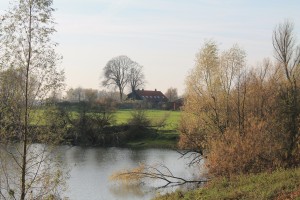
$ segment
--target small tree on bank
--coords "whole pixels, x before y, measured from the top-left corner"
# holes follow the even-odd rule
[[[0,182],[1,180],[0,196],[5,199],[41,199],[49,197],[55,194],[62,180],[62,175],[58,166],[46,145],[33,145],[32,142],[37,140],[44,143],[56,143],[60,137],[58,132],[54,132],[49,129],[37,126],[40,122],[34,111],[34,107],[44,100],[54,91],[58,90],[63,86],[64,76],[63,71],[57,68],[57,64],[61,57],[55,51],[56,43],[51,41],[51,35],[55,32],[52,14],[54,10],[52,7],[53,0],[22,0],[18,1],[14,1],[10,10],[3,17],[0,25],[1,59],[2,75],[12,72],[20,78],[12,80],[8,84],[15,85],[9,89],[9,101],[5,106],[1,105],[1,108],[5,107],[5,116],[11,115],[16,117],[10,118],[14,120],[10,123],[6,123],[8,118],[1,118],[2,122],[1,133],[1,158]],[[12,138],[20,142],[19,145],[10,142]],[[17,102],[22,105],[16,107]],[[11,88],[19,88],[15,90]]]

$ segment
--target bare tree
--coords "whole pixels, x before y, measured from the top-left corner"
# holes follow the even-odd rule
[[[103,86],[108,86],[113,85],[117,87],[119,91],[120,99],[121,102],[123,99],[123,95],[124,89],[128,83],[129,79],[128,76],[128,72],[134,63],[129,57],[125,56],[119,56],[114,58],[113,58],[109,61],[108,62],[104,68],[104,74],[105,80],[102,82]]]
[[[110,86],[112,85],[118,88],[120,97],[120,101],[124,100],[123,99],[123,96],[124,90],[128,83],[130,84],[131,90],[135,90],[138,87],[144,84],[144,75],[142,71],[142,66],[137,63],[133,61],[128,57],[124,55],[123,55],[111,59],[106,65],[103,70],[104,70],[104,76],[105,80],[102,83],[103,86]]]
[[[129,71],[129,76],[130,88],[133,93],[138,87],[139,87],[143,86],[145,82],[145,77],[143,71],[143,67],[137,63],[135,62],[131,67]]]
[[[273,45],[275,54],[275,58],[277,59],[284,69],[285,74],[288,81],[292,84],[299,74],[300,54],[300,45],[296,46],[296,39],[294,33],[293,34],[294,26],[290,21],[286,21],[283,23],[278,25],[275,29],[273,33]]]
[[[84,92],[87,103],[88,101],[90,105],[91,104],[95,103],[98,97],[98,91],[94,89],[84,89]]]
[[[1,127],[1,133],[0,182],[1,186],[0,191],[1,198],[6,199],[40,199],[48,197],[57,192],[62,177],[59,169],[52,158],[54,156],[49,153],[47,145],[35,145],[31,143],[36,140],[43,142],[57,141],[59,135],[52,135],[51,130],[38,128],[39,121],[34,117],[35,113],[33,108],[55,90],[63,86],[64,75],[63,71],[57,68],[57,64],[61,57],[55,53],[54,49],[57,44],[51,41],[51,35],[55,32],[52,14],[54,10],[52,7],[52,0],[21,0],[13,2],[12,6],[8,12],[2,17],[0,27],[1,34],[0,38],[2,51],[1,60],[1,64],[4,70],[8,70],[18,75],[19,79],[11,80],[12,85],[16,81],[21,81],[17,85],[18,90],[9,89],[11,97],[17,97],[17,99],[10,98],[11,101],[6,105],[6,113],[13,114],[18,116],[18,120],[14,119],[13,124],[5,127]],[[20,142],[19,145],[12,143],[12,138]],[[20,102],[21,106],[16,107],[16,102]]]
[[[81,101],[85,100],[85,93],[83,88],[79,87],[78,87],[74,89],[72,88],[70,88],[66,93],[67,97],[66,95],[68,101],[80,102]]]
[[[285,102],[282,105],[283,110],[279,112],[280,119],[279,120],[284,123],[284,130],[287,134],[287,148],[286,158],[289,164],[289,165],[293,165],[294,161],[297,157],[294,153],[298,147],[297,143],[299,142],[299,118],[300,114],[299,101],[299,93],[298,84],[300,73],[300,46],[296,46],[296,41],[295,36],[293,32],[294,27],[292,23],[288,21],[283,22],[285,23],[280,24],[274,29],[273,36],[273,45],[275,53],[275,57],[278,61],[285,75],[285,80],[282,81],[281,88],[284,89],[280,91],[281,102]]]
[[[165,95],[168,99],[171,103],[172,102],[178,99],[178,97],[177,88],[170,87],[169,89],[168,87],[168,89],[165,94]]]

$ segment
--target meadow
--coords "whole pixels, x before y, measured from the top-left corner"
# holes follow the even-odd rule
[[[158,120],[163,119],[161,118],[166,118],[166,125],[163,127],[161,127],[165,130],[175,130],[177,129],[180,118],[181,112],[179,111],[175,111],[157,110],[145,110],[146,117],[152,122],[154,123]],[[132,116],[132,114],[133,110],[117,110],[115,114],[115,115],[116,124],[126,124],[128,121]]]
[[[155,137],[148,137],[141,139],[129,141],[126,145],[133,148],[147,148],[151,147],[166,148],[176,148],[179,137],[178,129],[178,125],[180,120],[181,112],[179,111],[154,110],[153,110],[145,110],[145,116],[149,119],[152,126],[155,131]],[[116,125],[126,124],[131,117],[134,110],[117,110],[115,114],[115,121]],[[162,127],[157,126],[162,120],[163,122],[165,118],[165,122]]]
[[[128,147],[137,148],[148,148],[152,147],[157,148],[176,148],[179,137],[178,129],[178,125],[180,120],[181,112],[179,111],[155,110],[145,110],[144,113],[146,117],[150,122],[149,132],[151,132],[150,136],[143,132],[139,133],[147,135],[146,137],[142,137],[138,139],[132,139],[124,144]],[[134,110],[126,109],[120,109],[113,112],[113,117],[112,126],[120,126],[128,124],[128,122],[132,117]],[[50,110],[45,110],[40,108],[38,109],[32,110],[31,114],[32,120],[32,125],[43,125],[47,124],[46,115],[44,114],[52,111]],[[74,107],[64,107],[68,112],[68,114],[71,119],[75,119],[79,117],[80,108],[76,106]],[[87,115],[97,115],[96,110],[95,112],[91,110],[92,111],[87,112]]]

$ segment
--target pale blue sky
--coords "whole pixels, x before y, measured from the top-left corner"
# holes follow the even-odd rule
[[[54,0],[54,6],[57,10],[54,14],[57,24],[57,32],[54,39],[60,44],[58,51],[64,58],[62,64],[66,73],[66,82],[69,87],[78,87],[104,89],[100,86],[102,70],[108,60],[119,55],[126,55],[143,66],[147,82],[145,89],[157,89],[164,92],[170,87],[176,87],[182,95],[184,89],[184,81],[189,71],[194,65],[195,55],[199,50],[205,39],[214,39],[220,46],[221,50],[228,48],[236,43],[246,50],[248,66],[252,66],[266,57],[273,58],[273,54],[271,38],[274,27],[285,19],[289,19],[294,22],[297,35],[300,43],[300,1],[296,0],[208,0],[104,0]],[[0,0],[0,13],[8,8],[8,0]]]

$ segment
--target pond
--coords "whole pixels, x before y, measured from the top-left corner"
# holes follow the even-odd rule
[[[114,172],[125,169],[135,168],[141,163],[152,165],[159,164],[163,164],[169,168],[174,175],[187,178],[191,178],[200,169],[196,168],[191,168],[187,166],[189,159],[183,159],[179,153],[173,150],[163,149],[141,149],[115,148],[77,147],[61,146],[59,149],[62,157],[62,161],[68,166],[70,178],[67,181],[68,189],[64,195],[68,197],[72,200],[105,200],[126,199],[130,200],[139,199],[143,199],[147,200],[152,198],[159,192],[166,192],[174,190],[174,188],[170,188],[167,190],[162,190],[158,191],[153,188],[165,184],[160,181],[152,181],[132,187],[122,185],[115,182],[111,182],[109,178]]]

